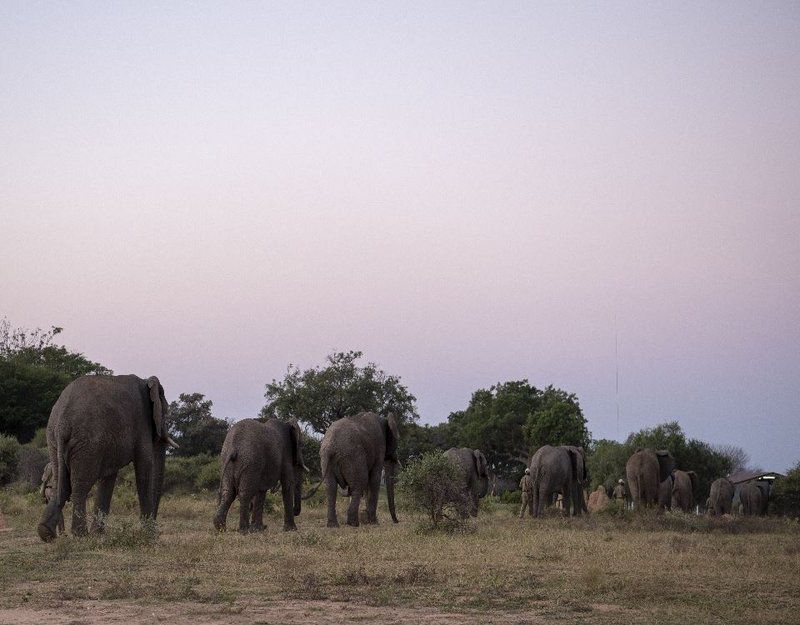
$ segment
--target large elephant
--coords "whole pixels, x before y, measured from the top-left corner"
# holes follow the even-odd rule
[[[301,513],[301,495],[303,472],[307,470],[302,459],[300,429],[296,422],[290,423],[273,419],[263,422],[252,419],[245,419],[234,424],[226,436],[220,456],[220,484],[217,511],[214,518],[214,526],[219,530],[224,530],[229,509],[235,498],[239,497],[239,531],[263,531],[263,510],[266,493],[280,482],[284,512],[284,531],[296,530],[294,518]]]
[[[675,467],[675,462],[671,453],[666,450],[637,449],[626,462],[626,472],[629,490],[635,509],[644,504],[658,504],[665,505],[664,496],[659,494],[660,485],[669,478]]]
[[[48,451],[56,476],[55,495],[45,508],[38,527],[39,536],[46,541],[55,538],[58,519],[65,503],[71,499],[73,504],[72,533],[77,536],[86,534],[86,499],[93,485],[99,481],[95,497],[95,512],[92,529],[102,532],[105,518],[108,513],[118,471],[133,461],[134,465],[141,517],[156,519],[162,490],[164,464],[167,447],[175,444],[169,436],[166,421],[168,405],[160,381],[154,376],[145,380],[133,375],[117,376],[85,376],[72,381],[60,395],[51,412],[47,428]]]
[[[684,512],[690,512],[695,505],[694,493],[697,489],[698,479],[697,474],[693,471],[689,471],[675,470],[672,475],[673,479],[673,485],[671,493],[671,507],[675,509],[679,509]]]
[[[666,479],[659,484],[658,491],[658,505],[659,509],[670,510],[672,506],[672,492],[674,484],[674,477],[671,473]]]
[[[462,486],[465,501],[470,503],[468,513],[475,517],[478,513],[479,500],[488,494],[489,479],[486,456],[479,450],[474,450],[467,448],[449,448],[444,455],[451,460],[458,468],[460,482]],[[467,509],[462,516],[466,516]]]
[[[327,501],[327,527],[338,527],[336,508],[337,487],[346,488],[351,500],[347,512],[346,524],[353,526],[359,526],[359,508],[362,495],[367,495],[366,523],[377,523],[377,505],[382,473],[385,473],[388,504],[393,522],[398,523],[395,508],[395,481],[398,464],[397,449],[399,438],[397,420],[391,412],[386,419],[372,412],[363,412],[353,416],[348,416],[335,421],[327,430],[323,438],[320,449],[322,480],[326,483]]]
[[[770,487],[769,484],[762,481],[748,482],[740,486],[739,491],[739,497],[743,515],[763,515],[767,513],[768,500]]]
[[[734,495],[734,487],[731,481],[726,478],[720,478],[711,483],[707,512],[713,516],[727,514],[731,514],[732,506],[732,502]]]
[[[585,453],[583,448],[574,446],[562,446],[556,447],[545,445],[537,450],[530,462],[529,468],[533,484],[533,516],[538,517],[551,502],[554,494],[558,493],[562,495],[564,512],[569,515],[571,503],[574,514],[579,515],[586,508],[583,499],[583,489],[588,477],[585,464]]]

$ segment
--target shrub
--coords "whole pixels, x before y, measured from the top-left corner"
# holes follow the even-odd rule
[[[770,512],[783,516],[796,517],[800,517],[800,461],[798,464],[788,472],[785,478],[777,479],[771,493]]]
[[[426,514],[435,529],[444,520],[458,522],[467,506],[460,482],[458,470],[454,463],[440,452],[428,452],[412,463],[401,473],[398,482],[398,490],[410,506]]]
[[[210,490],[215,491],[219,488],[220,472],[219,456],[214,456],[204,465],[199,469],[195,477],[195,487],[199,490]]]
[[[510,504],[521,505],[521,490],[515,490],[513,491],[504,491],[500,496],[500,502],[504,504]]]
[[[210,464],[215,466],[217,472],[212,488],[216,487],[219,477],[218,457],[204,454],[187,457],[168,456],[165,462],[163,489],[163,493],[171,493],[184,494],[194,492],[203,487],[198,487],[198,479],[202,476],[205,484],[208,484],[213,469],[207,468]]]
[[[16,480],[21,482],[29,489],[39,489],[44,468],[49,461],[49,457],[45,449],[38,448],[31,445],[25,445],[20,447],[16,472]]]
[[[20,445],[15,437],[0,434],[0,484],[4,485],[12,481],[15,477],[18,465],[20,452]]]

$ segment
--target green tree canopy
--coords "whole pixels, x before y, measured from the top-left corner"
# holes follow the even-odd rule
[[[499,383],[487,389],[481,389],[474,392],[467,408],[462,411],[453,412],[448,418],[450,437],[455,445],[482,449],[494,472],[504,477],[515,478],[521,474],[535,449],[544,444],[558,445],[565,444],[588,446],[590,437],[583,414],[576,396],[549,385],[545,390],[537,389],[526,380]]]
[[[435,425],[422,425],[412,422],[405,425],[398,446],[398,458],[404,467],[426,453],[445,450],[455,445],[451,435],[448,422]]]
[[[62,328],[53,326],[50,330],[13,328],[7,319],[0,320],[0,431],[15,436],[22,442],[30,441],[37,428],[45,427],[51,409],[61,392],[72,380],[83,375],[97,375],[112,374],[110,370],[98,363],[90,361],[82,354],[70,351],[62,345],[54,345],[54,338],[62,332]]]
[[[170,403],[168,422],[171,435],[180,446],[171,453],[177,456],[194,456],[200,454],[218,455],[221,451],[224,440],[230,426],[229,422],[221,418],[214,417],[212,413],[212,401],[206,400],[204,395],[200,393],[181,393],[178,400]]]
[[[276,417],[282,419],[295,419],[321,435],[335,420],[366,410],[384,414],[392,411],[401,423],[417,420],[416,399],[401,382],[399,377],[387,374],[372,361],[360,367],[357,361],[363,356],[361,351],[335,352],[326,358],[326,366],[303,370],[290,364],[282,381],[274,380],[266,385],[265,397],[267,402],[260,412],[261,417]]]

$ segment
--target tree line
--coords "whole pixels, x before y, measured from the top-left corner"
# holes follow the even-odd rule
[[[748,455],[738,447],[718,447],[687,437],[676,420],[630,434],[624,442],[605,439],[593,440],[576,394],[550,385],[540,389],[525,379],[502,382],[474,391],[465,409],[451,412],[445,421],[437,425],[420,425],[415,398],[399,377],[386,373],[374,362],[362,362],[363,355],[359,350],[330,353],[323,365],[304,369],[290,364],[282,378],[267,383],[259,418],[295,419],[304,429],[303,459],[313,472],[319,470],[319,442],[326,429],[338,418],[365,410],[383,413],[393,412],[401,424],[400,461],[404,465],[428,452],[453,447],[479,448],[484,452],[494,476],[505,484],[517,483],[535,450],[544,445],[574,445],[586,448],[592,489],[603,483],[609,490],[617,479],[624,477],[627,458],[639,447],[664,448],[672,451],[678,467],[698,472],[700,493],[707,493],[712,480],[746,467]],[[82,375],[110,375],[112,370],[54,341],[63,328],[27,330],[15,328],[5,319],[0,322],[0,433],[26,443],[44,445],[43,434],[52,405],[68,382]],[[174,459],[204,457],[210,461],[218,455],[232,421],[214,414],[212,401],[199,392],[181,393],[169,404],[170,433],[180,446],[172,452]],[[0,474],[3,470],[3,448],[11,445],[7,442],[0,446]],[[205,484],[213,470],[208,468]]]

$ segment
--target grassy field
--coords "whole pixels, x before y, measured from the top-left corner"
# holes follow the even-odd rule
[[[680,515],[599,516],[574,519],[518,520],[512,507],[489,503],[465,534],[423,533],[416,519],[405,511],[398,526],[390,523],[384,509],[380,526],[325,528],[323,507],[306,507],[298,521],[298,532],[282,533],[279,513],[269,514],[267,531],[261,534],[215,533],[211,527],[214,495],[167,497],[162,501],[158,536],[139,527],[133,497],[124,493],[115,500],[106,536],[75,539],[65,535],[49,545],[40,542],[34,531],[40,508],[35,495],[0,493],[0,504],[13,531],[0,534],[0,622],[97,623],[101,622],[240,623],[422,622],[427,623],[799,623],[800,615],[800,524],[780,519],[710,519]],[[228,526],[235,526],[237,510],[234,505]]]

